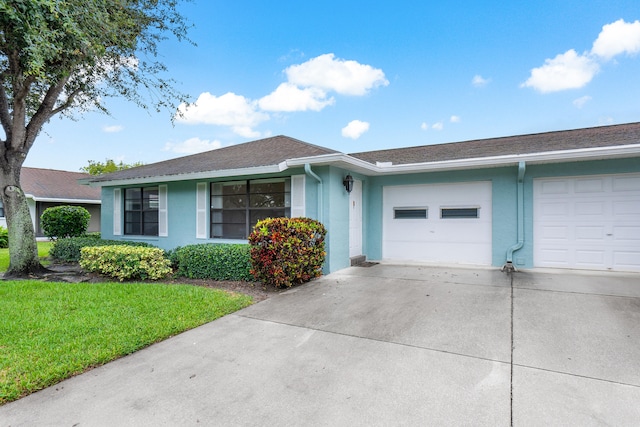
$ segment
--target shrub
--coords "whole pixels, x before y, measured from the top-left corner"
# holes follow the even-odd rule
[[[249,237],[249,242],[251,246],[251,271],[255,278],[265,285],[272,285],[276,287],[290,287],[294,284],[306,282],[322,274],[322,267],[326,254],[324,249],[325,227],[320,222],[307,218],[268,218],[257,223]]]
[[[164,251],[158,248],[144,247],[135,247],[124,245],[115,245],[111,246],[93,247],[88,246],[81,249],[80,266],[87,271],[97,272],[122,281],[126,279],[149,279],[156,280],[162,278],[171,273],[170,262],[164,255]]]
[[[250,246],[245,244],[197,244],[177,248],[172,251],[169,256],[176,271],[176,275],[191,278],[222,280],[252,281],[250,258]]]
[[[41,217],[41,224],[44,235],[52,239],[81,236],[86,233],[90,219],[90,214],[85,208],[78,206],[61,205],[45,209]]]
[[[0,248],[8,248],[8,231],[6,227],[0,226]]]
[[[149,243],[142,242],[111,240],[104,240],[100,239],[99,234],[93,234],[82,236],[56,240],[51,247],[49,254],[53,259],[64,262],[78,262],[81,254],[81,248],[89,246],[128,245],[126,246],[153,247]]]

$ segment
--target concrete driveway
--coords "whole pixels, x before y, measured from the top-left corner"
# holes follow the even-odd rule
[[[610,425],[640,426],[640,275],[549,272],[517,272],[511,276],[496,270],[385,265],[354,267],[335,273],[168,340],[0,408],[0,426],[153,426],[212,425],[281,426],[312,425],[330,426],[461,425],[487,426]]]

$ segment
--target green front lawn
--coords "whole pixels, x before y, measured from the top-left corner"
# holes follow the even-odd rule
[[[52,245],[52,241],[46,241],[37,243],[38,249],[38,256],[40,257],[42,265],[47,265],[48,261],[45,259],[49,256],[49,251]],[[0,272],[6,272],[9,266],[10,257],[9,256],[9,250],[6,248],[0,248]]]
[[[0,380],[0,405],[56,383],[64,379],[138,350],[142,348],[250,305],[253,299],[249,296],[196,286],[147,283],[83,283],[77,284],[34,281],[0,281]]]

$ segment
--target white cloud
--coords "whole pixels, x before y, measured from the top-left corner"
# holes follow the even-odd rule
[[[609,24],[604,25],[598,37],[593,44],[592,53],[601,57],[606,60],[610,59],[614,56],[624,53],[633,54],[640,52],[640,21],[637,20],[632,23],[627,23],[622,19]]]
[[[181,154],[193,154],[212,150],[217,149],[221,147],[221,142],[217,140],[212,141],[208,140],[203,140],[197,137],[194,137],[179,143],[166,142],[165,147],[164,146],[163,151],[170,151]]]
[[[520,87],[531,87],[540,92],[545,93],[571,89],[580,88],[588,84],[599,70],[599,65],[587,55],[578,55],[575,50],[571,49],[563,54],[558,55],[552,59],[546,59],[543,66],[531,70],[531,75],[528,80],[523,83]]]
[[[573,105],[578,108],[582,108],[586,103],[592,99],[590,96],[586,96],[586,95],[576,99],[573,101]]]
[[[203,92],[193,104],[181,104],[176,115],[176,122],[188,124],[205,124],[230,127],[235,133],[244,137],[259,137],[262,133],[253,129],[271,118],[269,112],[319,111],[336,103],[335,98],[329,93],[358,96],[366,95],[371,89],[389,84],[382,70],[350,60],[336,59],[333,53],[319,56],[301,64],[291,66],[284,70],[288,81],[281,84],[271,93],[255,101],[230,92],[218,97],[208,92]],[[265,131],[262,135],[269,134]]]
[[[370,125],[368,122],[364,122],[359,120],[353,120],[347,124],[347,126],[342,129],[342,136],[353,139],[357,139],[363,134],[369,130]]]
[[[231,127],[234,132],[241,136],[249,138],[261,136],[259,132],[253,130],[254,127],[269,119],[269,115],[258,110],[258,106],[256,101],[252,101],[242,96],[229,92],[219,97],[214,96],[208,92],[204,92],[198,98],[195,103],[189,105],[181,104],[178,111],[183,113],[176,116],[176,121],[188,124],[207,124]]]
[[[366,95],[370,89],[389,84],[382,70],[350,60],[336,59],[333,53],[318,56],[298,65],[292,65],[285,70],[289,83],[303,87],[313,87],[335,92],[344,95]]]
[[[472,80],[472,85],[476,87],[483,87],[490,83],[491,79],[486,79],[484,78],[480,75],[475,75]]]
[[[107,133],[116,133],[121,131],[125,128],[123,126],[119,125],[111,125],[109,126],[103,126],[102,130]]]
[[[432,128],[433,129],[439,131],[443,130],[444,126],[443,122],[437,122],[431,126]]]
[[[460,117],[456,115],[452,115],[450,118],[450,122],[453,123],[458,123],[462,120],[461,119]]]
[[[275,91],[259,100],[258,104],[261,109],[267,111],[288,112],[314,110],[312,111],[319,111],[329,105],[333,105],[335,102],[334,97],[328,98],[326,92],[320,88],[310,87],[302,89],[290,83],[282,83]]]
[[[426,131],[427,130],[429,129],[429,124],[425,122],[424,121],[421,125],[421,129]]]

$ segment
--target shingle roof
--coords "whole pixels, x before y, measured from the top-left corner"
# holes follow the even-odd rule
[[[633,144],[640,144],[640,122],[627,124],[561,131],[507,137],[411,147],[355,153],[350,156],[375,164],[377,162],[391,162],[395,165],[466,159],[510,155],[526,154],[587,148],[606,147]]]
[[[292,138],[280,135],[255,141],[239,144],[210,151],[151,164],[128,169],[97,177],[91,181],[98,182],[116,180],[135,179],[160,176],[168,176],[192,173],[230,170],[256,167],[277,165],[288,159],[336,153],[334,150],[314,145]]]
[[[101,197],[101,192],[99,188],[95,188],[79,184],[77,180],[89,178],[90,174],[57,170],[23,167],[20,176],[22,188],[25,193],[33,196],[37,199],[87,200],[93,200],[100,201]]]

